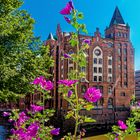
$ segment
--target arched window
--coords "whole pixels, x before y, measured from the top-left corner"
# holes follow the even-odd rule
[[[117,47],[121,47],[121,43],[119,43],[118,42]]]
[[[102,79],[103,77],[102,78],[103,66],[103,52],[101,48],[99,47],[101,46],[96,46],[93,50],[93,68],[92,66],[93,72],[93,81],[96,82],[104,80]]]
[[[113,43],[109,42],[108,45],[109,48],[113,47]]]
[[[73,50],[69,50],[68,54],[70,55],[74,53],[74,51]]]
[[[113,106],[113,100],[114,99],[110,98],[108,100],[108,108],[112,108]]]

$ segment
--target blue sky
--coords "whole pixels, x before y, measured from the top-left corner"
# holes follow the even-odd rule
[[[104,30],[109,24],[113,14],[115,7],[118,6],[123,17],[125,22],[129,24],[130,26],[131,40],[133,45],[135,49],[135,69],[140,69],[140,59],[139,61],[140,55],[140,13],[139,15],[140,7],[140,0],[73,0],[76,8],[84,13],[84,18],[83,23],[85,23],[90,34],[91,35],[93,35],[97,26],[98,27],[100,28],[100,32],[104,35]],[[72,29],[69,24],[68,24],[64,21],[63,16],[59,14],[59,11],[65,6],[68,1],[69,0],[25,0],[24,4],[21,8],[27,10],[30,14],[35,20],[36,22],[34,27],[34,31],[36,36],[41,36],[42,40],[45,40],[48,36],[48,35],[51,31],[54,35],[56,31],[56,26],[59,22],[60,23],[62,30],[67,32],[72,30]]]

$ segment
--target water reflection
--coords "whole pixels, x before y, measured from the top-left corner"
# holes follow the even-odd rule
[[[0,125],[0,140],[6,140],[6,134],[7,136],[6,129],[5,127]]]

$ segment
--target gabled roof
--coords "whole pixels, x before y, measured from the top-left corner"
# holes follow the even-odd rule
[[[125,24],[125,23],[118,8],[119,7],[116,7],[112,18],[110,23],[110,27],[115,24]]]
[[[47,40],[54,40],[54,38],[52,34],[53,33],[49,33]]]

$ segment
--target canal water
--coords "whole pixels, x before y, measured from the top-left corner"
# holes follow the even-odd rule
[[[10,130],[12,127],[12,125],[8,122],[8,118],[5,119],[5,118],[0,115],[0,140],[6,140],[10,134]]]
[[[6,128],[5,126],[0,125],[0,140],[6,140],[7,133]]]

